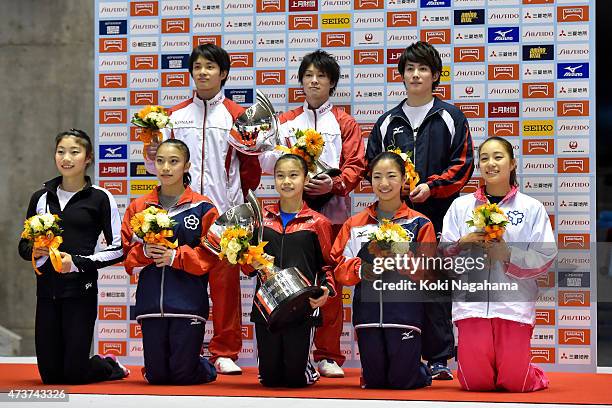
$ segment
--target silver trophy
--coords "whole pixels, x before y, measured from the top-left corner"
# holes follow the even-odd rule
[[[278,129],[279,123],[273,107],[266,95],[258,90],[256,92],[256,103],[251,106],[241,115],[236,119],[229,133],[226,137],[229,143],[237,150],[245,154],[254,155],[258,155],[274,149],[276,145],[280,144],[278,133]]]
[[[321,288],[312,284],[297,267],[281,268],[273,265],[269,267],[262,267],[257,271],[260,284],[254,298],[254,303],[266,320],[270,331],[275,332],[294,323],[302,321],[313,312],[307,299],[320,297],[323,293]],[[218,218],[210,228],[204,239],[204,246],[217,256],[221,253],[220,242],[224,231],[230,227],[240,226],[250,232],[252,236],[250,244],[257,245],[262,242],[263,234],[263,214],[254,193],[249,190],[246,203],[231,208]]]

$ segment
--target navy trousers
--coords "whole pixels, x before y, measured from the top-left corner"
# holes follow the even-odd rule
[[[196,319],[180,318],[147,318],[140,321],[142,329],[145,370],[145,379],[152,384],[171,384],[186,385],[206,383],[216,380],[216,370],[207,359],[200,355],[205,329],[205,322]]]
[[[413,329],[397,328],[361,328],[356,330],[362,368],[363,388],[410,389],[422,388],[431,384],[431,376],[428,369],[421,361],[421,337],[419,332]]]

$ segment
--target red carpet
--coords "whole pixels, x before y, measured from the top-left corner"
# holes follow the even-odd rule
[[[65,387],[69,393],[82,394],[166,395],[209,396],[281,397],[396,400],[504,402],[578,404],[612,404],[612,374],[548,373],[551,385],[548,390],[525,394],[514,394],[502,392],[467,392],[460,390],[458,381],[434,381],[433,386],[424,389],[407,391],[387,390],[364,390],[359,387],[359,369],[346,369],[347,377],[342,379],[331,379],[323,378],[314,386],[303,389],[268,389],[258,385],[256,368],[246,368],[242,376],[219,376],[215,383],[193,386],[154,386],[147,384],[140,374],[140,367],[130,367],[132,373],[130,377],[124,380],[88,385]],[[37,389],[46,388],[40,381],[36,366],[32,364],[0,364],[0,390],[21,389]]]

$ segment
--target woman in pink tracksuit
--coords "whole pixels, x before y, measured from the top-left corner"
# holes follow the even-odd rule
[[[518,191],[516,179],[516,162],[511,144],[503,138],[491,137],[481,144],[479,151],[480,172],[486,184],[474,193],[457,198],[452,204],[444,218],[441,243],[445,255],[453,255],[455,259],[469,257],[483,257],[482,267],[462,272],[455,268],[459,281],[465,284],[496,282],[515,289],[509,290],[492,290],[490,286],[476,292],[453,291],[452,319],[458,328],[458,377],[462,388],[471,391],[502,390],[513,392],[529,392],[547,388],[549,381],[541,369],[530,362],[530,341],[535,321],[535,302],[538,290],[536,278],[548,271],[556,256],[557,251],[554,237],[547,212],[540,202]],[[475,208],[486,203],[497,203],[506,215],[509,221],[502,237],[498,240],[486,242],[484,233],[466,224]]]

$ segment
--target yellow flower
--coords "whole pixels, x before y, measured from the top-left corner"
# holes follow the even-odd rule
[[[306,129],[304,138],[306,149],[308,153],[316,158],[318,158],[322,152],[325,143],[320,133],[312,129]]]
[[[138,112],[138,116],[139,118],[144,120],[148,114],[152,111],[151,106],[147,106]]]

